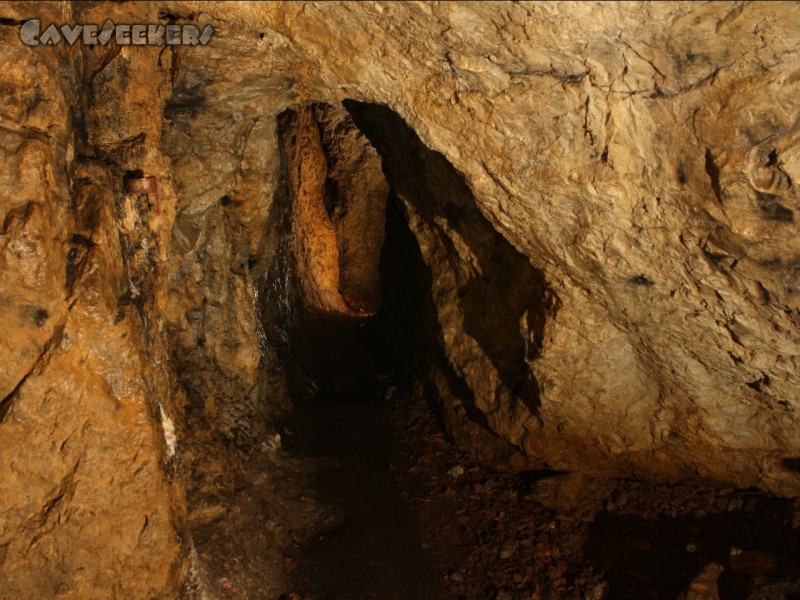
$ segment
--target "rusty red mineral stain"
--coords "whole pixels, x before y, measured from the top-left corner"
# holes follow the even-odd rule
[[[131,179],[127,180],[127,185],[126,192],[131,194],[142,193],[153,194],[155,198],[155,202],[154,206],[156,214],[160,215],[161,211],[160,206],[160,191],[157,179],[155,176],[146,176],[141,178]]]

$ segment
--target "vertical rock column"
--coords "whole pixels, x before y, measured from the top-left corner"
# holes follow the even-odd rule
[[[347,312],[347,306],[339,291],[340,276],[339,255],[335,229],[325,209],[323,199],[327,170],[326,161],[317,124],[310,107],[303,107],[289,117],[284,132],[284,145],[288,165],[289,181],[293,198],[293,221],[294,251],[299,285],[304,300],[309,306],[336,312]]]
[[[382,171],[379,155],[342,106],[314,105],[314,116],[319,126],[327,163],[327,176],[325,188],[325,204],[335,228],[339,254],[340,275],[339,290],[352,311],[367,313],[376,312],[381,301],[379,265],[384,236],[386,204],[389,188]]]

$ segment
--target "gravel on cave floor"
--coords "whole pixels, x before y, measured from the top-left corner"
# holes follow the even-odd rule
[[[328,405],[316,417],[330,431],[327,442],[315,442],[317,456],[332,460],[313,480],[320,505],[328,507],[325,527],[287,549],[284,564],[291,572],[292,589],[284,598],[310,600],[359,600],[363,598],[503,600],[562,599],[690,599],[798,598],[800,587],[800,503],[756,493],[695,482],[677,485],[659,485],[629,480],[599,481],[573,474],[545,472],[509,473],[483,466],[449,443],[422,398],[402,393],[391,401],[364,406],[358,402]],[[308,445],[288,442],[289,451],[309,455]],[[332,452],[328,442],[340,447]]]

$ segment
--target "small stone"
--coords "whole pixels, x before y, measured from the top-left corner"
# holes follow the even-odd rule
[[[603,600],[607,597],[609,586],[608,582],[602,582],[592,588],[586,592],[584,596],[585,600]]]
[[[692,581],[684,596],[684,600],[719,600],[717,581],[721,572],[723,571],[723,567],[716,563],[710,563],[704,567],[696,577]]]
[[[297,567],[297,565],[295,561],[288,557],[284,557],[283,559],[283,563],[285,568],[288,572],[290,572],[294,571]]]
[[[464,468],[460,465],[456,465],[449,470],[448,474],[451,478],[456,479],[462,476],[465,472]]]
[[[274,452],[278,451],[281,447],[281,443],[282,439],[280,434],[276,434],[267,438],[262,444],[262,450],[266,452]]]
[[[501,547],[499,553],[499,557],[504,560],[511,558],[516,552],[519,546],[519,542],[515,540],[506,540]]]

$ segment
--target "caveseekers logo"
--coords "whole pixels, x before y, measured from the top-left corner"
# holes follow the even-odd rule
[[[58,26],[51,24],[42,31],[40,19],[32,19],[21,24],[19,33],[20,41],[29,46],[55,46],[63,42],[71,46],[80,39],[84,45],[106,45],[113,39],[117,45],[145,45],[152,46],[175,45],[193,46],[200,45],[204,46],[209,43],[214,32],[213,26],[207,25],[202,32],[194,25],[126,24],[114,24],[109,18],[101,28],[94,24],[79,25],[66,25]]]

